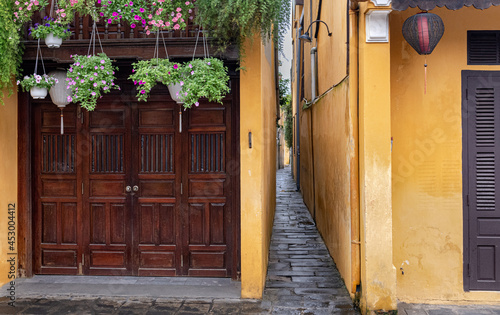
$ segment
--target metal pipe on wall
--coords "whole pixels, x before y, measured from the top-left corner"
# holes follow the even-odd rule
[[[316,99],[317,87],[317,76],[316,69],[317,71],[316,63],[316,59],[317,47],[312,47],[310,52],[311,56],[311,102],[312,102]]]

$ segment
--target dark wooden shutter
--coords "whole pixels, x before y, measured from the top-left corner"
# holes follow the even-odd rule
[[[500,64],[500,31],[468,31],[468,65],[496,65]]]
[[[465,107],[463,112],[464,130],[464,202],[465,251],[464,277],[466,290],[500,290],[500,188],[496,189],[496,184],[500,182],[500,72],[490,72],[464,71],[463,84],[466,84],[463,103]]]

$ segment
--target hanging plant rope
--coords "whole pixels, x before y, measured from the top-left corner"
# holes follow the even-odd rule
[[[70,67],[67,74],[68,88],[72,90],[73,96],[68,96],[68,101],[80,102],[81,106],[90,111],[94,110],[98,99],[102,97],[102,94],[109,93],[111,89],[120,89],[119,86],[114,84],[116,67],[114,67],[109,57],[104,53],[95,20],[93,26],[88,52],[86,56],[78,55],[73,55],[74,62]],[[101,49],[101,53],[96,54],[95,50],[96,46],[96,37]],[[92,50],[92,55],[90,54]]]

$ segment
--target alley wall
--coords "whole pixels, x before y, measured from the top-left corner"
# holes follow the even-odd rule
[[[399,301],[415,303],[499,303],[500,292],[464,292],[463,270],[464,250],[464,233],[462,187],[462,83],[461,70],[500,70],[500,66],[467,66],[467,30],[500,30],[500,6],[482,10],[465,7],[456,11],[440,8],[430,11],[442,17],[446,32],[435,49],[427,58],[427,93],[424,95],[424,56],[419,56],[403,38],[401,30],[404,20],[420,11],[416,9],[409,9],[403,12],[393,11],[390,15],[391,65],[391,118],[393,145],[393,166],[392,170],[393,186],[393,241],[394,251],[393,262],[397,269],[397,293]]]

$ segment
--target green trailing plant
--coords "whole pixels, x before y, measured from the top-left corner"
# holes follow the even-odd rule
[[[285,140],[287,147],[292,148],[293,144],[293,114],[291,100],[291,96],[289,93],[289,79],[279,80],[279,88],[280,106],[283,111],[284,117],[284,124]]]
[[[222,103],[222,99],[229,91],[228,83],[229,79],[227,69],[224,65],[222,60],[211,57],[210,56],[209,58],[197,59],[185,63],[183,71],[184,71],[184,76],[181,82],[181,98],[184,102],[184,108],[190,108],[199,105],[199,99],[203,97],[207,98],[211,102],[217,102]]]
[[[19,29],[21,25],[20,21],[16,19],[14,13],[15,6],[14,1],[0,0],[0,81],[0,104],[4,104],[5,91],[7,91],[7,96],[13,95],[14,79],[18,74],[20,69],[20,65],[22,61],[23,47],[20,41],[20,34]]]
[[[168,59],[163,59],[142,60],[133,64],[133,74],[129,76],[129,79],[133,81],[137,89],[137,97],[139,101],[146,101],[149,96],[151,89],[160,82],[166,85],[178,83],[181,81],[182,64],[173,62]]]
[[[286,0],[201,0],[194,3],[198,8],[196,15],[196,22],[201,25],[206,29],[210,31],[210,36],[213,37],[222,49],[235,42],[241,47],[244,38],[252,38],[259,33],[263,41],[273,38],[278,44],[281,52],[283,43],[282,41],[283,35],[289,27],[290,1]]]
[[[36,23],[30,29],[29,34],[33,36],[33,38],[38,39],[42,39],[46,38],[48,34],[52,33],[56,37],[58,37],[64,40],[70,37],[71,33],[69,25],[64,25],[58,22],[54,19],[46,16],[43,20],[42,24]]]
[[[43,88],[50,89],[53,85],[57,83],[59,81],[55,78],[51,77],[46,74],[41,75],[35,74],[31,74],[33,75],[26,76],[21,80],[17,80],[17,84],[21,86],[23,91],[28,91],[33,87]]]
[[[82,107],[90,111],[95,109],[97,100],[105,93],[109,93],[111,89],[119,89],[118,85],[114,84],[116,67],[112,66],[112,62],[106,54],[102,53],[95,55],[72,55],[74,62],[67,71],[67,88],[71,90],[73,96],[68,96],[68,101],[80,103]]]

